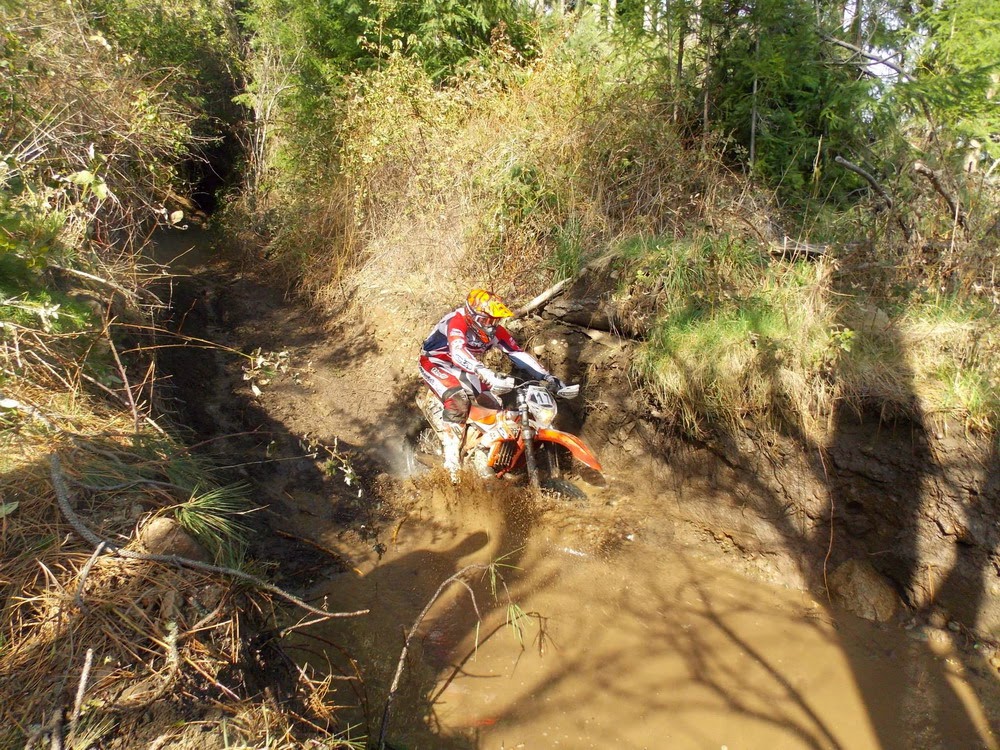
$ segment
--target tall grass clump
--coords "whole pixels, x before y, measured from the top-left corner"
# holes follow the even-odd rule
[[[813,410],[807,406],[809,381],[826,378],[835,359],[836,310],[828,303],[828,293],[816,268],[804,264],[770,265],[764,248],[735,238],[705,238],[699,241],[650,240],[629,244],[623,251],[625,266],[631,273],[628,285],[620,294],[645,298],[643,303],[658,312],[645,344],[640,349],[635,368],[649,381],[658,400],[678,416],[681,426],[695,434],[711,424],[737,430],[747,418],[799,422]],[[813,387],[813,394],[825,389]]]
[[[916,296],[888,312],[867,294],[840,288],[836,266],[825,262],[778,260],[750,244],[714,239],[697,242],[632,241],[620,250],[629,279],[618,295],[625,302],[634,297],[659,312],[635,363],[639,373],[647,379],[656,397],[691,434],[714,428],[736,430],[751,422],[817,437],[835,410],[842,405],[857,412],[901,416],[923,423],[955,422],[970,430],[992,432],[1000,425],[1000,393],[998,389],[996,316],[991,307],[973,299],[940,298],[922,301]]]
[[[924,411],[931,416],[962,423],[970,430],[992,432],[1000,430],[1000,334],[996,307],[978,297],[948,295],[920,299],[911,303],[902,311],[901,324],[907,342],[908,364],[914,372],[914,390]]]

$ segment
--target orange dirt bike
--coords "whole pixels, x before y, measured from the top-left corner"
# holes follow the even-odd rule
[[[552,428],[558,409],[555,397],[575,398],[579,391],[579,385],[565,386],[554,392],[543,381],[528,380],[516,385],[503,400],[503,408],[496,409],[473,402],[468,419],[466,435],[461,452],[462,466],[472,468],[482,476],[508,478],[525,474],[533,487],[547,490],[571,498],[583,499],[587,494],[565,478],[570,475],[579,476],[594,484],[603,483],[602,467],[592,450],[577,436]],[[442,403],[427,389],[422,389],[417,398],[417,405],[431,426],[423,429],[416,438],[415,454],[418,460],[427,465],[433,464],[421,456],[441,455],[441,442],[433,425],[441,425]]]

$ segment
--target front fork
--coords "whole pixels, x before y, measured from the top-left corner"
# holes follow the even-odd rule
[[[540,483],[538,470],[534,452],[534,430],[530,423],[528,406],[526,401],[519,391],[518,396],[518,403],[521,420],[521,433],[525,448],[526,463],[529,476],[532,487],[536,490],[540,490]]]

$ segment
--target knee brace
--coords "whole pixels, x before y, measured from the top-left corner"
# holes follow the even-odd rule
[[[456,387],[446,390],[442,396],[442,401],[444,408],[443,417],[446,422],[456,423],[461,424],[465,422],[468,416],[471,404],[469,396],[465,390],[460,387]]]

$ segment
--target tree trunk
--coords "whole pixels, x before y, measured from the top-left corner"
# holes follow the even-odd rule
[[[682,16],[678,30],[677,55],[673,96],[674,102],[673,107],[672,118],[675,123],[679,120],[679,98],[683,80],[682,76],[685,47],[685,39],[688,33],[687,16],[686,11]]]
[[[709,134],[710,120],[709,116],[710,108],[710,77],[711,65],[712,43],[711,36],[706,34],[705,46],[706,52],[703,85],[703,116],[702,153],[707,153]]]
[[[753,81],[752,95],[751,128],[749,154],[749,165],[752,172],[755,162],[756,130],[757,123],[758,103],[757,95],[758,93],[758,75],[755,70]],[[759,58],[759,30],[755,42],[755,63]]]

